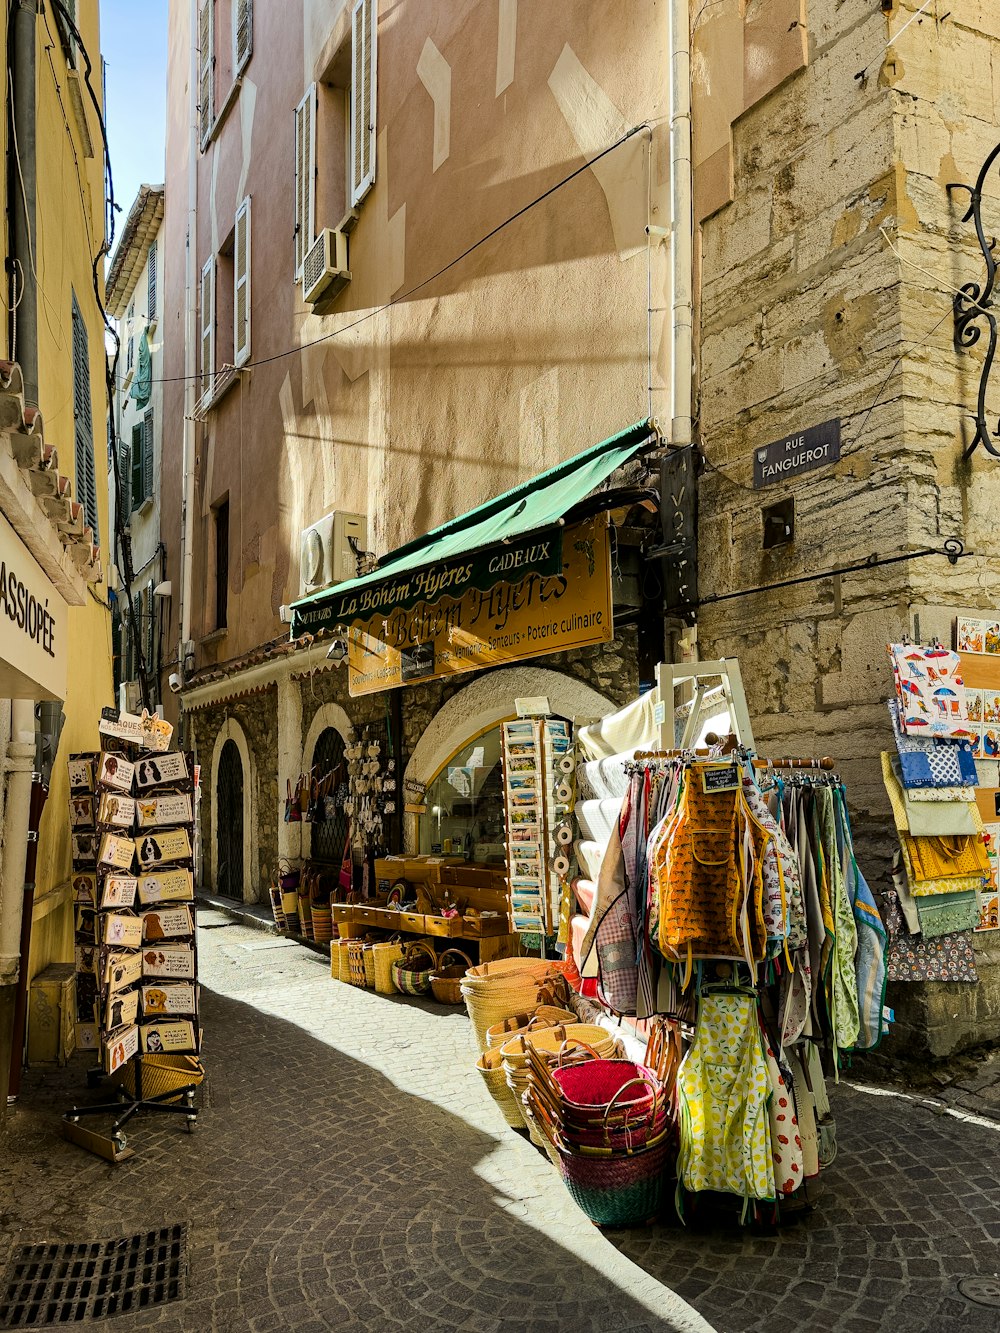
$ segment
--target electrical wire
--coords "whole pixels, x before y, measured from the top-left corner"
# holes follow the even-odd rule
[[[268,356],[246,361],[239,367],[224,365],[222,370],[233,369],[241,372],[278,361],[339,337],[364,324],[409,299],[444,275],[527,213],[636,135],[650,130],[653,122],[643,121],[629,130],[622,136],[517,210],[433,273],[406,290],[392,297],[382,305],[372,308],[355,320],[335,330]],[[156,378],[151,383],[178,383],[201,380],[200,374]],[[52,0],[58,7],[61,0]]]

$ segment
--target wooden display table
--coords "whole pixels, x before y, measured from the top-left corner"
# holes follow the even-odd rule
[[[394,933],[419,937],[444,937],[459,942],[476,942],[479,946],[479,962],[485,962],[517,955],[520,950],[519,937],[511,932],[508,916],[486,917],[446,917],[365,906],[333,903],[331,907],[334,921],[337,925],[340,938],[359,938],[374,928]]]

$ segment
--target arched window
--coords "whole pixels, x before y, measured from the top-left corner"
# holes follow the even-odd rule
[[[339,864],[343,856],[348,827],[348,817],[344,807],[348,794],[346,763],[344,759],[345,742],[337,728],[327,727],[320,733],[313,752],[312,765],[318,780],[332,772],[334,776],[329,795],[334,800],[326,802],[326,808],[331,810],[332,816],[313,823],[311,827],[311,859],[331,864]]]
[[[424,800],[426,809],[420,820],[420,852],[461,855],[480,860],[504,854],[504,820],[500,726],[488,729],[455,751],[428,786]]]

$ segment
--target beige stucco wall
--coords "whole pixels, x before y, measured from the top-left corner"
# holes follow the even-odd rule
[[[237,97],[198,166],[198,266],[228,232],[243,188],[253,197],[253,361],[279,358],[251,369],[199,427],[195,586],[210,578],[211,505],[229,495],[231,542],[228,633],[198,649],[198,665],[229,659],[283,633],[277,609],[299,594],[298,551],[300,530],[336,507],[369,515],[369,546],[380,554],[652,412],[667,417],[667,249],[646,243],[646,222],[667,223],[665,9],[649,0],[530,4],[508,0],[382,5],[379,24],[377,177],[350,238],[351,283],[329,315],[309,314],[292,282],[292,111],[343,22],[342,8],[299,3],[255,8],[255,50]],[[186,191],[182,109],[187,17],[172,9],[166,225],[168,253],[178,253]],[[518,210],[581,166],[582,173],[438,279],[431,276]],[[645,120],[651,127],[587,170],[585,162]],[[652,290],[651,395],[647,362],[647,283]],[[339,160],[321,152],[319,197]],[[179,519],[164,506],[176,553]],[[336,226],[340,216],[317,216],[317,226]],[[195,618],[196,639],[212,626]]]

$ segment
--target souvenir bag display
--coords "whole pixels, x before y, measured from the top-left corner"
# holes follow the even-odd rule
[[[967,739],[944,740],[906,735],[902,727],[899,700],[890,700],[888,706],[899,759],[901,783],[906,788],[940,788],[960,786],[975,786],[978,779],[972,746]]]
[[[888,979],[895,982],[923,982],[928,981],[977,982],[978,978],[971,932],[964,930],[930,939],[910,933],[906,927],[896,891],[889,890],[885,896],[885,917],[889,938],[887,953],[887,967]]]
[[[906,736],[970,739],[972,732],[969,723],[964,682],[960,673],[961,665],[959,654],[938,645],[924,646],[898,642],[888,647],[900,709],[899,718],[901,729]]]

